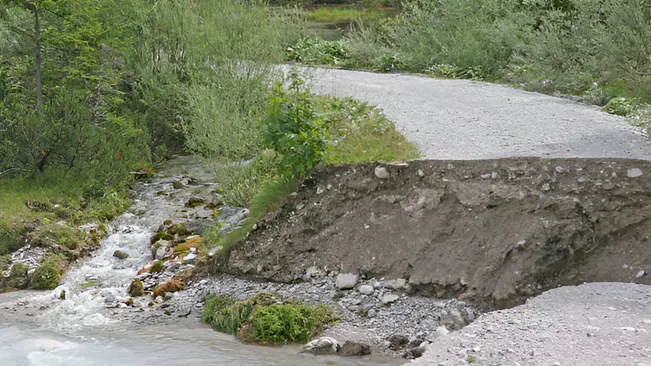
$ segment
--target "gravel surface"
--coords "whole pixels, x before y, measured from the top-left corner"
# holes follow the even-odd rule
[[[437,339],[429,347],[424,356],[410,365],[432,365],[441,366],[471,364],[475,365],[580,366],[608,365],[615,366],[651,366],[651,286],[616,283],[593,283],[574,287],[564,287],[548,291],[540,296],[529,300],[526,304],[512,309],[487,313],[470,325],[459,331]]]
[[[615,157],[651,160],[651,142],[623,118],[601,112],[598,107],[582,104],[566,99],[515,89],[507,86],[464,80],[442,80],[411,75],[379,74],[331,69],[312,69],[312,91],[320,93],[328,93],[340,96],[349,96],[379,106],[405,136],[417,143],[423,154],[423,158],[464,160],[529,156],[552,157]]]

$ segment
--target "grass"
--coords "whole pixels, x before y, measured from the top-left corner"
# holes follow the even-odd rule
[[[394,9],[368,9],[352,8],[330,7],[321,7],[314,9],[309,9],[305,11],[307,20],[322,23],[333,23],[337,24],[352,23],[357,20],[360,20],[370,22],[390,17],[396,14]]]
[[[334,322],[334,318],[331,311],[327,306],[319,305],[305,305],[295,300],[284,299],[275,294],[267,293],[259,293],[245,301],[239,301],[229,296],[212,296],[206,300],[202,314],[202,320],[213,327],[217,331],[238,336],[243,341],[269,345],[288,343],[306,343],[321,332],[325,326]]]

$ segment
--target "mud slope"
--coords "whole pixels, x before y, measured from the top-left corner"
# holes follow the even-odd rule
[[[308,267],[316,266],[325,271],[358,272],[368,276],[409,279],[411,293],[425,296],[454,297],[472,302],[486,309],[510,307],[523,302],[526,298],[556,286],[596,281],[618,281],[651,284],[651,162],[619,159],[563,159],[512,158],[497,160],[467,161],[417,161],[401,165],[363,165],[332,167],[315,174],[284,207],[259,225],[244,242],[222,257],[214,268],[235,274],[287,282],[300,280]],[[647,274],[636,279],[643,269]]]

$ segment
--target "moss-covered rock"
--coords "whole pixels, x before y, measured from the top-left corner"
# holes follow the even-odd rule
[[[335,322],[331,311],[327,306],[315,305],[305,305],[293,300],[284,299],[275,294],[265,293],[260,293],[246,301],[235,301],[232,297],[216,296],[210,298],[206,301],[202,315],[203,321],[209,324],[217,331],[236,335],[243,341],[261,344],[299,343],[305,343],[321,332],[326,325]]]
[[[185,284],[178,280],[172,279],[161,285],[155,287],[153,295],[155,298],[159,296],[163,296],[167,293],[171,293],[180,291],[185,289]]]
[[[128,258],[129,257],[128,253],[124,252],[120,250],[115,250],[112,256],[123,260]]]
[[[197,207],[203,205],[204,203],[205,202],[203,198],[197,197],[192,197],[188,200],[187,205],[187,206],[192,207]]]
[[[128,288],[128,292],[131,297],[137,297],[144,296],[144,288],[143,283],[139,280],[135,279],[137,280],[133,280]]]
[[[53,259],[49,259],[41,263],[30,276],[29,288],[40,290],[47,290],[56,288],[58,286],[61,276],[61,266],[59,262]]]
[[[163,260],[159,260],[154,263],[149,270],[150,273],[159,273],[163,272],[165,268],[164,266],[164,262]]]
[[[166,232],[161,232],[157,233],[153,236],[152,237],[150,241],[152,245],[158,241],[161,240],[166,240],[170,241],[174,239],[174,237],[173,235]]]
[[[15,289],[26,289],[29,283],[28,272],[28,268],[25,264],[18,262],[13,265],[10,272],[7,284],[11,287]]]

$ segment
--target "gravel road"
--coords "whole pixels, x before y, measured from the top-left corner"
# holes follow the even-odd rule
[[[623,118],[602,112],[597,107],[577,103],[570,100],[516,89],[507,86],[464,80],[442,80],[409,75],[385,74],[329,69],[311,69],[312,91],[320,93],[328,93],[340,96],[349,96],[379,106],[407,138],[417,143],[423,154],[423,158],[438,159],[460,159],[464,160],[529,156],[552,157],[609,157],[632,158],[651,160],[651,143]]]
[[[441,337],[431,344],[423,357],[410,364],[414,366],[434,365],[441,366],[471,364],[475,365],[578,366],[651,366],[651,286],[615,283],[594,283],[573,287],[564,287],[552,290],[530,300],[526,304],[512,309],[485,314],[472,324],[457,332]]]
[[[647,138],[629,125],[625,119],[602,112],[596,107],[577,103],[569,100],[515,89],[506,86],[462,80],[440,80],[408,75],[390,75],[351,71],[318,69],[312,71],[312,91],[352,97],[379,106],[405,136],[419,145],[424,158],[465,160],[525,156],[556,157],[613,157],[651,160],[651,144]],[[579,366],[611,365],[651,366],[651,286],[619,283],[595,283],[551,290],[513,309],[484,314],[475,322],[461,330],[439,338],[430,345],[424,356],[410,365],[431,365],[442,366],[472,364],[476,365]]]

